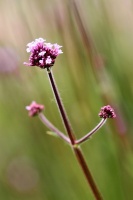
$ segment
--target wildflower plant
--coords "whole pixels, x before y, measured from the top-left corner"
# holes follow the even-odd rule
[[[32,117],[38,115],[40,119],[45,125],[47,127],[52,131],[53,135],[56,135],[61,138],[67,143],[69,144],[73,151],[82,170],[91,189],[96,200],[102,200],[103,198],[95,182],[87,164],[81,149],[81,144],[85,142],[104,125],[107,120],[107,118],[115,118],[116,116],[114,109],[109,105],[102,107],[99,113],[99,117],[102,118],[100,122],[88,133],[80,139],[76,139],[76,137],[74,133],[70,123],[64,107],[55,81],[54,78],[52,71],[52,66],[54,65],[56,58],[58,55],[63,53],[61,49],[62,46],[61,46],[57,44],[46,43],[46,42],[43,38],[39,38],[32,42],[27,44],[27,52],[30,53],[29,60],[29,62],[24,62],[24,65],[31,66],[36,66],[42,68],[42,69],[46,69],[48,76],[52,89],[60,114],[65,128],[68,136],[67,136],[52,124],[42,112],[44,108],[44,106],[39,104],[34,101],[28,106],[25,106],[29,113],[29,116]]]
[[[56,57],[60,54],[63,53],[61,49],[59,49],[63,46],[60,46],[57,44],[46,43],[44,39],[40,38],[38,39],[34,39],[36,40],[32,42],[27,44],[27,49],[26,49],[28,53],[30,53],[29,63],[24,62],[26,63],[23,64],[30,66],[37,66],[41,68],[48,68],[53,66],[55,62]]]

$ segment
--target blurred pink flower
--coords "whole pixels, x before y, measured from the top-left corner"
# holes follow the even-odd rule
[[[20,59],[18,54],[15,50],[15,49],[9,46],[7,47],[0,47],[0,75],[13,73],[15,72],[17,74],[18,71],[19,73],[19,63]]]
[[[35,116],[39,113],[44,109],[44,105],[38,104],[34,101],[32,101],[32,103],[28,106],[26,106],[26,110],[30,111],[29,112],[29,116],[31,117]]]
[[[25,62],[24,61],[24,65],[31,66],[37,66],[41,68],[48,68],[54,65],[56,57],[60,54],[63,53],[61,49],[59,48],[63,47],[57,44],[46,43],[44,39],[42,38],[38,38],[40,39],[35,39],[35,41],[31,41],[33,42],[27,44],[27,49],[25,50],[29,53],[31,53],[29,59],[29,63]]]
[[[116,116],[116,115],[113,108],[109,105],[102,107],[99,113],[99,117],[102,118],[115,118]]]

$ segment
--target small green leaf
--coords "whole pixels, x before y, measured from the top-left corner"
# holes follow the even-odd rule
[[[58,137],[58,136],[55,132],[49,131],[45,132],[49,135],[53,136]]]

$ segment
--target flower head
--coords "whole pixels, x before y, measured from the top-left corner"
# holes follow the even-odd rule
[[[27,48],[26,50],[29,54],[30,52],[29,63],[25,62],[24,63],[25,65],[30,66],[37,66],[41,68],[48,68],[54,65],[56,57],[60,54],[63,53],[61,49],[59,48],[63,47],[57,44],[46,43],[44,39],[43,38],[39,38],[37,39],[36,39],[30,43],[27,44]]]
[[[102,107],[99,113],[99,117],[102,118],[115,118],[116,116],[116,115],[113,108],[109,105]]]
[[[28,106],[26,106],[26,110],[30,111],[29,112],[29,116],[31,117],[35,116],[39,113],[44,109],[44,106],[40,104],[38,104],[34,101],[32,101],[32,103]]]

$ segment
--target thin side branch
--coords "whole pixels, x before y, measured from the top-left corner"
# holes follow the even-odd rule
[[[70,144],[71,143],[69,138],[66,136],[53,125],[45,116],[45,115],[42,114],[44,113],[39,113],[38,115],[40,119],[43,123],[44,125],[45,123],[45,127],[46,126],[52,131],[58,135],[56,136],[58,136],[68,143]]]
[[[80,139],[75,141],[75,144],[80,144],[86,141],[95,133],[106,123],[107,119],[103,118],[102,119],[94,129],[93,129],[83,137]]]

